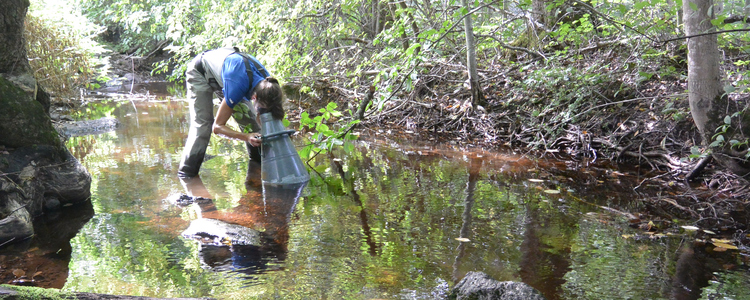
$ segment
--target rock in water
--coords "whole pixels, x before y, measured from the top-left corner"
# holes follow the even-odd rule
[[[505,281],[501,282],[493,279],[481,272],[470,272],[457,284],[456,284],[447,298],[459,300],[546,300],[536,289],[522,282]]]

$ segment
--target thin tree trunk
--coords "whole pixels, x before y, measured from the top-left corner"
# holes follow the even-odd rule
[[[414,40],[418,41],[419,28],[414,18],[412,13],[407,11],[406,13],[408,19],[411,24],[411,27],[413,32]],[[409,8],[408,7],[405,1],[400,1],[399,4],[402,9],[406,10]],[[420,47],[416,47],[414,54],[418,54],[420,50]]]
[[[469,79],[472,97],[472,106],[475,107],[478,105],[486,105],[485,100],[479,82],[479,78],[477,69],[476,54],[474,43],[473,29],[471,15],[464,17],[465,25],[465,29],[467,52],[467,65],[469,73]],[[470,11],[467,0],[462,0],[463,5],[466,10]]]
[[[724,119],[735,112],[728,109],[730,103],[721,83],[720,62],[720,56],[716,34],[693,37],[688,40],[688,94],[691,113],[695,123],[701,134],[704,144],[711,145],[714,141],[714,136],[719,128],[726,125]],[[716,31],[710,20],[715,19],[714,14],[715,7],[712,0],[683,0],[683,11],[685,18],[685,32],[687,36]],[[726,168],[738,175],[745,176],[750,175],[750,165],[746,160],[731,149],[727,142],[717,145],[713,145],[710,150],[714,159]],[[729,130],[721,136],[726,141],[733,139],[741,140],[747,137],[733,136],[742,133],[743,117],[738,118],[732,118]]]
[[[688,45],[688,80],[689,100],[692,116],[705,142],[710,143],[714,130],[720,126],[716,119],[725,117],[716,115],[721,107],[726,107],[720,103],[726,101],[725,97],[721,97],[723,92],[720,80],[719,59],[719,53],[716,35],[706,35],[692,38],[687,41]],[[709,15],[712,5],[712,0],[686,0],[682,3],[685,16],[685,27],[686,35],[693,35],[716,30],[710,22],[714,14]],[[691,4],[696,7],[698,11],[691,9]]]
[[[533,0],[532,3],[532,14],[536,22],[545,26],[548,26],[547,22],[548,22],[549,17],[548,19],[546,8],[547,4],[545,0]]]
[[[389,9],[391,13],[395,24],[397,19],[399,19],[399,15],[397,13],[397,4],[387,4]],[[401,34],[403,51],[404,50],[405,52],[410,46],[410,44],[407,36],[404,30]]]

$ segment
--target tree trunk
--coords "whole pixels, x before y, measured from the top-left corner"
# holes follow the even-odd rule
[[[689,38],[688,42],[688,79],[689,101],[692,116],[705,144],[711,145],[715,141],[714,135],[720,127],[725,125],[725,118],[732,115],[736,110],[728,110],[731,104],[723,89],[720,72],[720,55],[717,40],[717,36],[713,34]],[[710,20],[714,19],[713,0],[684,0],[683,5],[685,31],[687,36],[716,31]],[[750,166],[729,147],[727,142],[710,146],[712,155],[717,162],[738,175],[745,176],[750,172]],[[732,139],[744,140],[731,135],[740,132],[743,124],[742,117],[738,118],[733,118],[731,126],[722,137],[726,142]]]
[[[10,212],[0,214],[0,244],[23,239],[16,239],[32,234],[31,216],[37,216],[44,212],[43,208],[54,209],[58,206],[85,202],[91,197],[90,189],[91,177],[85,169],[69,152],[60,139],[48,116],[48,102],[44,101],[46,93],[40,92],[28,62],[24,35],[24,20],[30,4],[28,0],[5,0],[0,11],[0,108],[0,146],[6,150],[0,153],[0,192],[0,212]]]
[[[550,17],[549,19],[548,13],[546,9],[547,1],[543,0],[532,0],[532,15],[534,19],[538,24],[542,24],[547,28]]]
[[[402,2],[399,2],[400,7],[407,12],[406,13],[408,19],[411,24],[411,27],[413,32],[414,40],[418,42],[419,28],[414,18],[412,13],[407,11],[408,6],[407,5],[405,1],[400,1]],[[414,53],[417,54],[420,52],[420,47],[417,47]]]
[[[28,72],[30,68],[27,58],[25,47],[24,30],[24,21],[28,8],[30,4],[28,0],[8,0],[3,2],[3,8],[0,12],[0,73],[19,74]]]
[[[479,105],[485,106],[486,104],[479,82],[479,78],[477,68],[476,56],[471,15],[467,15],[464,19],[467,51],[467,65],[468,69],[470,86],[472,97],[472,106],[475,107]],[[462,0],[463,6],[467,11],[471,11],[467,0]]]

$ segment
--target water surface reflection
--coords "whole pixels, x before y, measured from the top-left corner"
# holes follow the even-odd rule
[[[198,182],[182,182],[175,176],[180,152],[187,133],[186,102],[105,103],[89,113],[117,117],[123,125],[115,131],[99,135],[71,138],[67,144],[93,175],[91,203],[95,213],[71,241],[70,270],[64,289],[79,291],[164,297],[264,298],[433,299],[444,296],[448,288],[470,271],[483,271],[495,279],[522,281],[542,291],[548,299],[669,299],[680,290],[704,286],[702,297],[712,292],[740,299],[749,294],[747,263],[730,254],[718,255],[686,233],[657,236],[629,227],[626,212],[639,210],[632,200],[642,196],[631,189],[643,180],[623,174],[608,166],[532,158],[512,153],[493,153],[406,145],[390,146],[375,136],[359,143],[354,152],[320,155],[312,162],[311,181],[305,188],[275,193],[263,188],[248,162],[243,144],[213,138]],[[243,250],[215,239],[205,243],[182,235],[194,222],[205,218],[253,230],[259,239]],[[679,278],[699,278],[686,273],[695,262],[704,264],[700,273],[711,277],[692,284]],[[183,195],[207,199],[184,206],[173,201]]]

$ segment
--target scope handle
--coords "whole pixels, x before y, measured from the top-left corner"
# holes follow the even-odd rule
[[[263,141],[267,140],[283,135],[290,135],[295,133],[297,131],[295,130],[283,130],[285,131],[281,131],[264,136],[261,136],[261,140]]]

